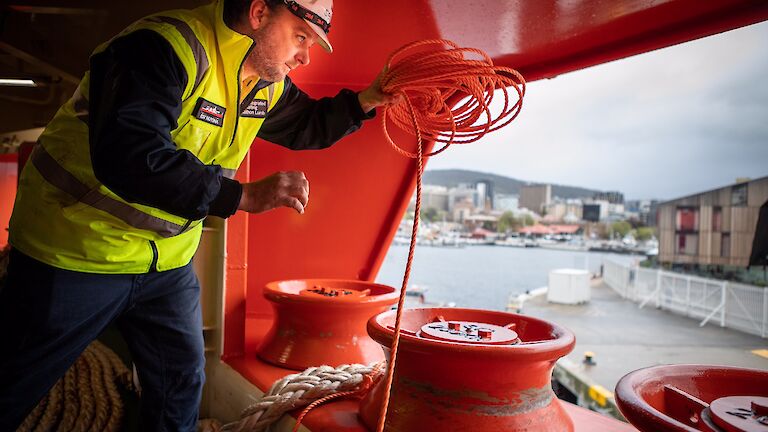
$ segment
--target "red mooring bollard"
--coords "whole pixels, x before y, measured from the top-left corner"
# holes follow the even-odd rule
[[[551,390],[551,375],[556,360],[572,351],[576,341],[573,333],[558,325],[527,316],[491,311],[445,308],[403,310],[401,336],[385,431],[539,431],[566,432],[574,430],[572,422]],[[368,334],[382,345],[388,357],[394,333],[396,311],[387,311],[368,320]],[[361,402],[360,415],[368,429],[375,430],[384,391],[384,380],[380,380]]]
[[[617,404],[621,412],[633,426],[644,432],[768,432],[768,371],[722,366],[692,365],[666,365],[652,367],[635,371],[625,376],[618,382],[615,393]]]
[[[354,363],[368,364],[383,360],[383,355],[379,346],[366,333],[366,323],[370,317],[388,309],[397,302],[398,296],[393,287],[363,281],[322,279],[306,279],[272,282],[265,285],[264,294],[276,311],[273,325],[258,350],[258,355],[262,360],[286,368],[302,370],[312,366],[326,365],[335,366]]]

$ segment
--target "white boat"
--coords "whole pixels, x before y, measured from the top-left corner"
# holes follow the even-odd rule
[[[503,240],[498,240],[494,242],[494,245],[501,246],[514,247],[529,248],[534,247],[538,247],[539,245],[536,240],[528,238],[518,237],[508,237]]]

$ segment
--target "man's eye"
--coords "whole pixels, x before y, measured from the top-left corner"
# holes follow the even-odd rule
[[[299,41],[300,42],[304,42],[305,39],[306,41],[306,37],[304,36],[299,35],[298,37],[297,35],[297,37]]]

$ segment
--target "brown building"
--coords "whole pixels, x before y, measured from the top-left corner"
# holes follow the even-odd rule
[[[696,264],[704,266],[724,266],[747,267],[754,247],[760,247],[761,241],[754,241],[761,207],[768,204],[768,176],[751,181],[746,181],[717,189],[661,203],[658,210],[659,246],[659,261],[663,263],[682,264]]]
[[[519,198],[519,207],[528,209],[537,213],[541,214],[544,207],[551,202],[551,185],[546,184],[544,185],[528,185],[520,187]]]

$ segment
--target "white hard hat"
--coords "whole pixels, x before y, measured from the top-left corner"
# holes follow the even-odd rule
[[[332,15],[332,0],[283,0],[290,11],[295,15],[305,20],[309,26],[313,29],[319,38],[319,42],[324,49],[330,53],[333,50],[328,38]]]

